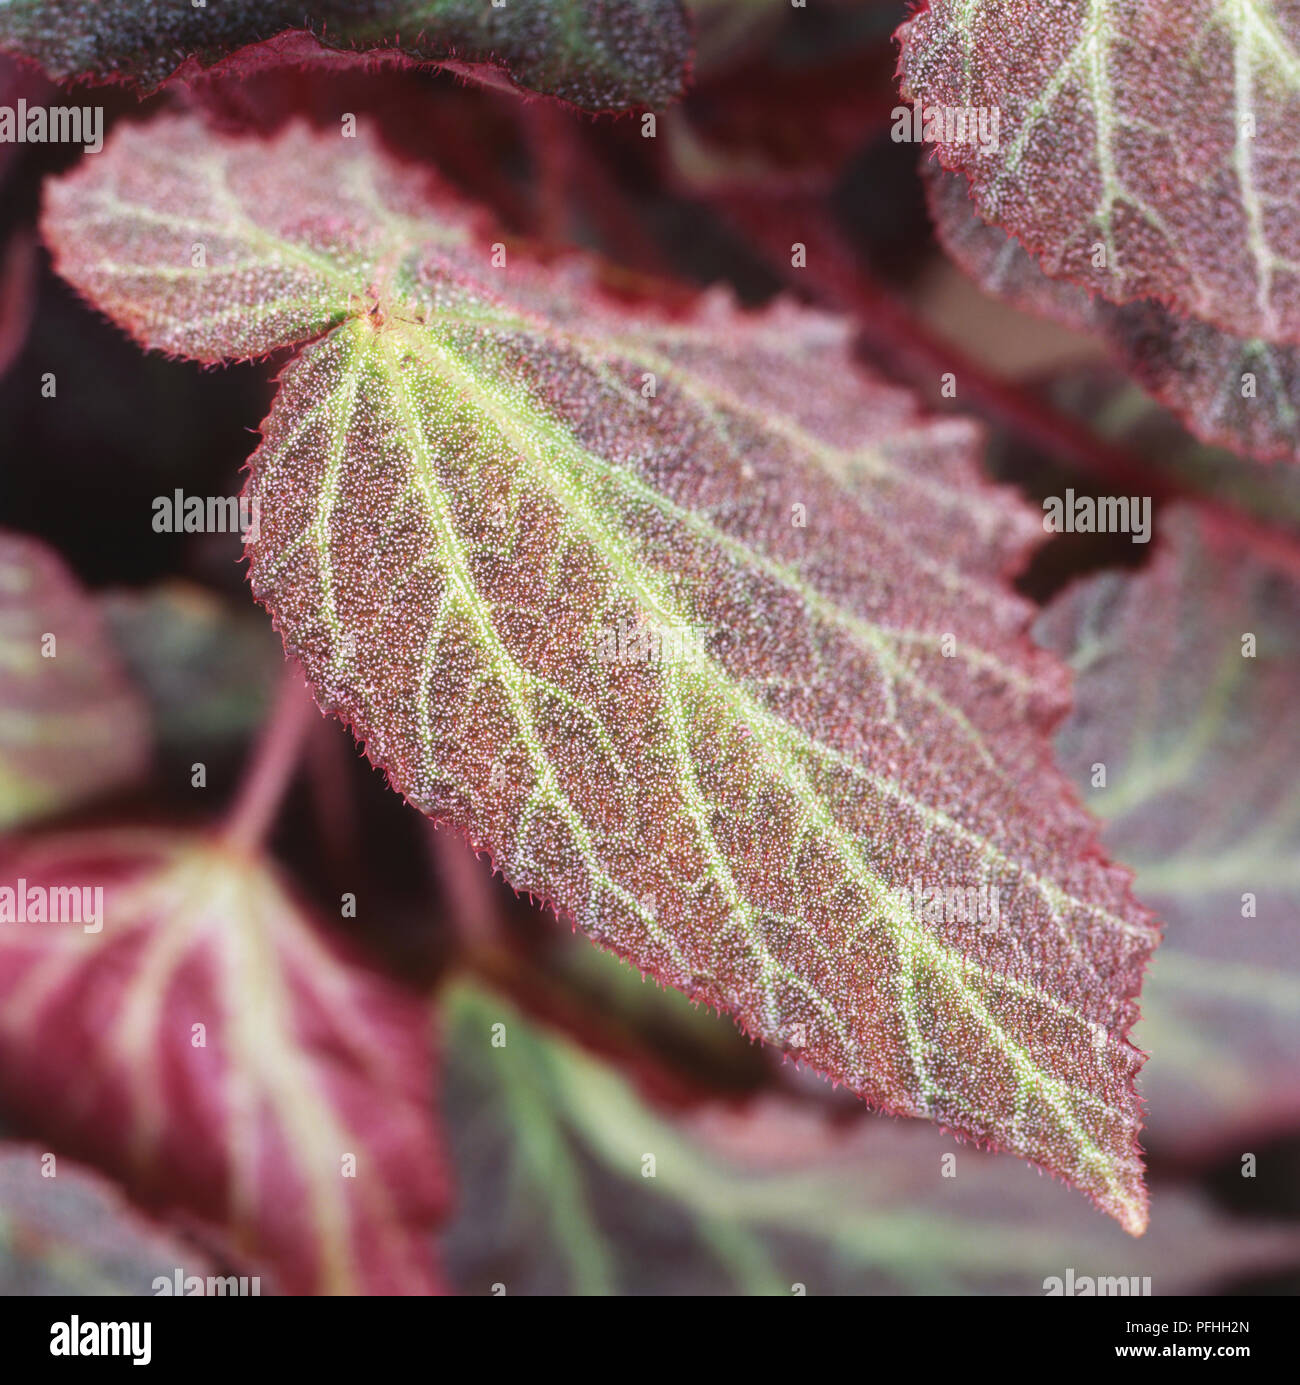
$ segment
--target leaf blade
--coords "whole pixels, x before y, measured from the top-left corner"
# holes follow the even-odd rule
[[[1289,771],[1300,734],[1291,695],[1300,666],[1300,593],[1294,575],[1277,570],[1236,535],[1222,533],[1203,509],[1184,504],[1162,515],[1163,544],[1148,567],[1135,574],[1102,573],[1063,592],[1040,617],[1040,636],[1074,662],[1079,672],[1078,710],[1059,732],[1062,759],[1082,785],[1096,761],[1108,764],[1108,788],[1089,791],[1089,799],[1106,822],[1105,842],[1136,869],[1135,887],[1167,921],[1167,937],[1152,967],[1141,1026],[1163,1040],[1142,1077],[1151,1105],[1152,1144],[1177,1154],[1217,1154],[1235,1140],[1286,1125],[1300,1107],[1292,1055],[1300,1038],[1300,988],[1290,940],[1300,911],[1300,876],[1294,865],[1298,843]]]
[[[320,930],[267,865],[214,840],[179,834],[117,831],[12,841],[0,859],[0,878],[42,890],[102,889],[98,932],[67,922],[0,922],[0,1070],[6,1106],[26,1124],[122,1180],[143,1206],[189,1213],[217,1235],[232,1257],[269,1267],[281,1293],[429,1293],[439,1288],[427,1241],[446,1199],[441,1156],[426,1108],[433,1075],[420,1000],[367,968]]]
[[[186,0],[162,0],[144,14],[128,0],[89,3],[73,0],[10,0],[0,15],[0,47],[35,60],[56,80],[133,80],[148,89],[213,66],[239,73],[260,57],[296,63],[351,54],[400,57],[446,65],[457,71],[500,73],[516,85],[555,96],[591,110],[666,105],[680,96],[690,53],[690,32],[678,0],[619,0],[595,6],[571,0],[561,4],[499,7],[462,0],[392,0],[360,6],[340,0],[317,0],[309,7],[294,3],[224,3],[216,16]]]
[[[1125,1038],[1153,928],[1127,897],[1124,876],[1096,859],[1092,828],[1051,763],[1047,731],[1066,706],[1062,670],[1026,640],[1029,609],[1004,580],[1042,530],[1036,519],[978,477],[969,425],[921,419],[907,395],[854,372],[845,325],[786,306],[749,318],[716,297],[682,320],[635,314],[603,298],[588,264],[493,270],[481,231],[449,243],[433,207],[428,230],[399,251],[376,305],[309,342],[285,370],[248,482],[263,514],[250,579],[325,706],[347,721],[404,796],[490,850],[514,886],[554,903],[591,935],[888,1109],[937,1119],[972,1139],[991,1140],[1070,1176],[1134,1230],[1145,1221],[1131,1080],[1140,1059]],[[917,876],[936,889],[1006,894],[1007,924],[980,917],[968,894],[940,917],[926,916]],[[61,245],[81,180],[113,178],[113,153],[51,197],[46,231]],[[282,167],[280,147],[244,146],[240,163]]]
[[[1074,284],[1048,277],[1025,249],[1003,231],[980,220],[961,177],[930,164],[924,166],[928,202],[941,244],[954,261],[983,288],[1028,311],[1098,335],[1143,389],[1178,418],[1199,439],[1262,461],[1300,459],[1296,428],[1300,415],[1300,354],[1295,347],[1275,345],[1257,338],[1248,340],[1193,318],[1182,318],[1155,302],[1137,302],[1118,306]]]
[[[6,1295],[152,1295],[155,1278],[162,1276],[171,1284],[176,1270],[205,1278],[215,1270],[204,1250],[176,1233],[146,1219],[124,1201],[119,1189],[97,1174],[59,1155],[59,1162],[47,1164],[54,1156],[38,1147],[7,1140],[0,1144],[0,1287]]]
[[[1289,0],[1259,4],[1216,0],[1070,0],[1048,7],[1025,0],[935,0],[901,27],[903,93],[941,116],[940,156],[945,166],[967,174],[982,218],[1009,231],[1038,258],[1049,275],[1071,280],[1120,304],[1147,297],[1242,338],[1289,344],[1300,342],[1300,288],[1295,277],[1295,153],[1290,131],[1300,110],[1300,13]],[[959,137],[943,113],[963,108],[998,109],[1001,131],[991,143]]]
[[[622,1069],[525,1014],[496,992],[460,981],[438,1001],[449,1061],[443,1103],[463,1197],[441,1240],[449,1271],[464,1294],[482,1293],[502,1281],[510,1294],[723,1294],[814,1295],[999,1293],[1042,1294],[1053,1276],[1150,1276],[1152,1293],[1202,1292],[1268,1266],[1282,1269],[1294,1259],[1294,1235],[1284,1223],[1227,1218],[1179,1187],[1161,1188],[1151,1232],[1135,1242],[1048,1182],[973,1149],[950,1153],[938,1132],[910,1122],[855,1121],[770,1092],[745,1102],[707,1102],[684,1109],[652,1103]],[[646,1177],[646,1154],[654,1155],[653,1177]]]

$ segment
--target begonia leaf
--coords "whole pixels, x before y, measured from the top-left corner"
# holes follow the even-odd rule
[[[1147,298],[1248,340],[1300,344],[1300,231],[1295,124],[1300,114],[1300,7],[1290,0],[929,0],[899,31],[903,91],[921,111],[923,137],[933,142],[945,167],[965,173],[981,217],[1014,235],[1052,276],[1069,279],[1119,304]]]
[[[408,800],[488,850],[513,885],[552,904],[591,936],[881,1106],[1011,1150],[1072,1180],[1135,1232],[1145,1224],[1133,1078],[1141,1059],[1126,1038],[1155,927],[1096,849],[1095,829],[1051,759],[1050,732],[1068,704],[1064,668],[1026,639],[1031,611],[1007,580],[1043,533],[1040,517],[979,477],[971,425],[922,417],[909,395],[856,370],[847,324],[785,304],[748,316],[717,295],[677,318],[610,299],[587,260],[533,264],[438,189],[368,144],[290,129],[272,143],[220,139],[189,118],[121,132],[109,151],[51,186],[44,225],[62,273],[146,345],[212,362],[298,344],[249,467],[261,532],[249,549],[252,584],[326,708],[344,718]]]
[[[147,88],[215,66],[240,74],[259,60],[308,61],[316,54],[401,58],[482,74],[500,73],[520,87],[552,95],[592,110],[668,104],[680,94],[690,57],[690,31],[679,0],[514,0],[498,6],[487,0],[314,0],[308,4],[261,0],[226,0],[198,7],[190,0],[156,0],[145,6],[126,0],[8,0],[0,9],[0,49],[34,60],[52,77],[62,80],[131,80]]]
[[[1078,705],[1059,735],[1061,755],[1106,823],[1106,845],[1137,872],[1135,889],[1166,921],[1166,935],[1145,988],[1140,1032],[1149,1036],[1153,1057],[1141,1077],[1152,1141],[1169,1152],[1213,1152],[1237,1136],[1266,1133],[1295,1120],[1300,1111],[1295,1055],[1300,1045],[1300,981],[1294,959],[1295,925],[1300,916],[1300,824],[1293,777],[1300,741],[1293,689],[1300,672],[1300,584],[1190,504],[1162,515],[1162,544],[1143,571],[1094,576],[1062,592],[1039,622],[1040,635],[1070,659],[1078,675]],[[1105,784],[1097,786],[1097,765],[1105,766]]]
[[[0,1100],[22,1128],[111,1173],[148,1209],[197,1220],[248,1273],[263,1267],[287,1293],[428,1293],[440,1286],[429,1239],[447,1196],[441,1153],[429,1110],[433,1059],[421,999],[374,972],[328,935],[261,858],[219,838],[119,830],[11,840],[0,855]]]

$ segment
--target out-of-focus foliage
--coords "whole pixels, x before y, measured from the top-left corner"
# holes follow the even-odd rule
[[[493,5],[477,0],[306,0],[224,0],[210,7],[187,0],[154,0],[144,8],[130,0],[9,0],[0,10],[0,48],[34,60],[56,79],[133,80],[149,88],[221,63],[225,74],[237,77],[262,62],[309,62],[360,55],[440,63],[456,71],[508,80],[593,110],[666,104],[680,94],[689,55],[689,31],[679,0],[605,0],[595,5],[579,0]]]
[[[1283,571],[1193,507],[1162,515],[1162,545],[1143,571],[1095,575],[1062,593],[1040,620],[1039,635],[1071,659],[1078,679],[1076,709],[1058,737],[1060,751],[1095,811],[1107,820],[1106,841],[1117,857],[1137,869],[1136,892],[1164,921],[1166,933],[1144,990],[1142,1042],[1151,1054],[1139,1083],[1147,1100],[1147,1140],[1159,1149],[1235,1148],[1242,1136],[1270,1133],[1300,1119],[1300,980],[1294,923],[1300,915],[1300,800],[1293,771],[1300,758],[1300,719],[1293,692],[1300,683],[1300,577]]]
[[[209,753],[251,735],[268,711],[272,689],[283,665],[283,654],[267,625],[250,607],[225,601],[193,583],[172,581],[141,592],[113,591],[102,597],[102,608],[115,643],[135,684],[147,697],[156,740],[162,748]]]
[[[126,680],[95,605],[55,554],[35,540],[11,533],[0,533],[0,829],[7,830],[59,811],[128,781],[144,772],[148,753],[147,718],[141,698]]]
[[[1206,1291],[1242,1272],[1287,1265],[1300,1247],[1300,1238],[1280,1223],[1236,1226],[1192,1196],[1172,1190],[1159,1197],[1152,1229],[1138,1242],[1088,1212],[1057,1182],[969,1147],[957,1148],[924,1123],[865,1117],[837,1122],[816,1105],[778,1096],[666,1112],[649,1104],[626,1077],[557,1031],[526,1019],[504,996],[462,984],[441,1001],[441,1029],[447,1067],[442,1110],[457,1170],[460,1201],[443,1240],[449,1271],[463,1293],[486,1293],[503,1284],[507,1293],[692,1294],[1042,1293],[1051,1275],[1150,1276],[1155,1294]]]
[[[57,1156],[35,1144],[0,1142],[0,1295],[149,1295],[158,1276],[172,1282],[177,1268],[187,1275],[207,1276],[214,1268],[205,1252],[127,1206],[117,1186],[68,1158]]]
[[[273,868],[233,839],[121,830],[8,841],[0,849],[0,877],[52,901],[60,890],[83,896],[75,920],[0,921],[0,1099],[24,1128],[82,1155],[119,1178],[142,1204],[199,1220],[245,1273],[264,1271],[287,1293],[428,1293],[439,1287],[430,1236],[447,1196],[441,1153],[428,1108],[433,1062],[417,997],[366,967],[287,891]]]

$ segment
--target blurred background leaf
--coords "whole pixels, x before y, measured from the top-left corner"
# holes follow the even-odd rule
[[[1300,581],[1277,570],[1195,506],[1166,510],[1159,549],[1138,573],[1105,572],[1061,593],[1038,623],[1038,636],[1071,660],[1077,676],[1075,711],[1058,735],[1058,750],[1090,807],[1108,822],[1104,841],[1118,859],[1136,868],[1136,892],[1165,922],[1165,936],[1149,968],[1137,1041],[1153,1055],[1138,1082],[1147,1099],[1146,1142],[1156,1150],[1228,1149],[1300,1121],[1300,980],[1295,953],[1300,904],[1300,798],[1294,768],[1300,761]],[[1105,766],[1105,787],[1092,784],[1094,765]]]
[[[114,1183],[65,1157],[57,1157],[52,1178],[41,1173],[49,1153],[34,1145],[0,1141],[0,1295],[150,1295],[156,1277],[172,1280],[176,1269],[204,1277],[216,1270],[199,1247],[142,1215],[127,1204]]]
[[[267,712],[285,657],[268,621],[248,602],[228,601],[189,581],[173,580],[139,591],[111,591],[100,598],[101,608],[132,679],[148,699],[155,735],[161,749],[205,756],[218,753],[253,734]]]
[[[5,831],[65,809],[143,774],[150,754],[145,705],[126,680],[91,596],[84,592],[57,555],[36,540],[0,530],[0,830]]]
[[[1154,1294],[1211,1291],[1242,1271],[1288,1265],[1300,1255],[1300,1238],[1292,1228],[1269,1223],[1237,1226],[1182,1189],[1155,1189],[1151,1230],[1137,1242],[1077,1201],[1064,1186],[1023,1167],[951,1142],[924,1123],[870,1116],[839,1123],[817,1108],[772,1095],[741,1104],[716,1103],[673,1114],[653,1108],[625,1076],[558,1031],[530,1021],[503,996],[472,983],[458,983],[441,1000],[441,1024],[447,1057],[443,1107],[459,1180],[459,1207],[442,1241],[450,1273],[464,1293],[489,1293],[498,1282],[511,1294],[791,1294],[900,1293],[1041,1293],[1049,1275],[1151,1275]]]

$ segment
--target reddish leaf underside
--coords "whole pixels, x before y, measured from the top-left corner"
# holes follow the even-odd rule
[[[902,92],[925,111],[936,110],[935,140],[943,165],[967,174],[981,217],[1015,235],[1053,276],[1068,278],[1120,303],[1148,297],[1237,335],[1282,344],[1300,342],[1300,161],[1293,134],[1300,117],[1300,7],[1292,0],[932,0],[900,29]],[[971,109],[999,112],[997,139],[962,134],[955,113]]]
[[[1300,1050],[1300,981],[1294,957],[1300,915],[1300,827],[1295,782],[1300,736],[1294,691],[1300,676],[1300,586],[1190,506],[1162,516],[1163,543],[1148,567],[1135,574],[1107,573],[1077,584],[1058,598],[1039,621],[1039,634],[1073,663],[1078,677],[1077,707],[1057,738],[1062,758],[1082,786],[1091,783],[1095,763],[1107,766],[1106,787],[1086,789],[1090,805],[1107,820],[1105,843],[1137,869],[1136,889],[1166,922],[1166,935],[1145,990],[1142,1027],[1154,1055],[1142,1075],[1153,1146],[1182,1153],[1243,1147],[1230,1141],[1285,1126],[1300,1110],[1295,1054]]]
[[[144,703],[126,681],[95,606],[55,554],[33,539],[0,531],[0,832],[63,809],[131,779],[145,770],[150,745]]]
[[[188,76],[215,65],[239,75],[260,61],[305,62],[314,57],[353,53],[409,58],[485,75],[499,71],[516,84],[594,110],[666,105],[680,96],[690,58],[690,30],[679,0],[557,0],[513,0],[499,7],[486,0],[328,0],[226,0],[197,8],[191,0],[160,0],[143,7],[135,0],[8,0],[0,9],[0,48],[31,59],[57,80],[131,80],[153,89],[175,75]]]
[[[1300,460],[1300,350],[1242,338],[1190,318],[1183,318],[1152,301],[1116,305],[1070,282],[1049,278],[1016,239],[980,220],[964,178],[927,161],[924,167],[928,201],[941,243],[954,260],[984,288],[1027,310],[1101,335],[1121,363],[1153,397],[1172,411],[1197,438],[1264,460]]]
[[[1067,705],[1064,669],[1026,639],[1030,609],[1005,582],[1042,527],[1012,496],[981,481],[969,424],[920,418],[907,395],[862,376],[851,364],[845,325],[785,305],[751,317],[712,297],[684,321],[632,313],[603,299],[585,262],[533,268],[514,250],[504,269],[492,234],[419,175],[394,166],[376,146],[289,130],[273,143],[221,142],[189,119],[120,132],[109,152],[50,187],[45,224],[62,273],[146,344],[209,362],[309,342],[285,369],[248,485],[261,507],[261,536],[250,551],[252,584],[326,706],[347,720],[407,799],[490,850],[512,884],[553,904],[593,937],[891,1111],[927,1117],[1068,1176],[1134,1231],[1146,1223],[1132,1079],[1140,1057],[1125,1039],[1154,929],[1097,849],[1093,827],[1052,762],[1049,731]]]
[[[419,999],[362,967],[321,933],[265,864],[210,839],[148,832],[116,832],[12,841],[0,855],[0,1097],[25,1128],[106,1169],[146,1206],[192,1216],[217,1233],[230,1256],[273,1274],[278,1289],[292,1293],[428,1293],[439,1287],[431,1260],[431,1233],[444,1203],[443,1161],[428,1112],[432,1075],[426,1020]],[[69,919],[72,895],[74,889],[82,923],[33,921],[33,900],[48,899]],[[99,931],[86,931],[96,901],[83,888],[103,890]],[[26,899],[27,922],[17,918],[16,893]]]

